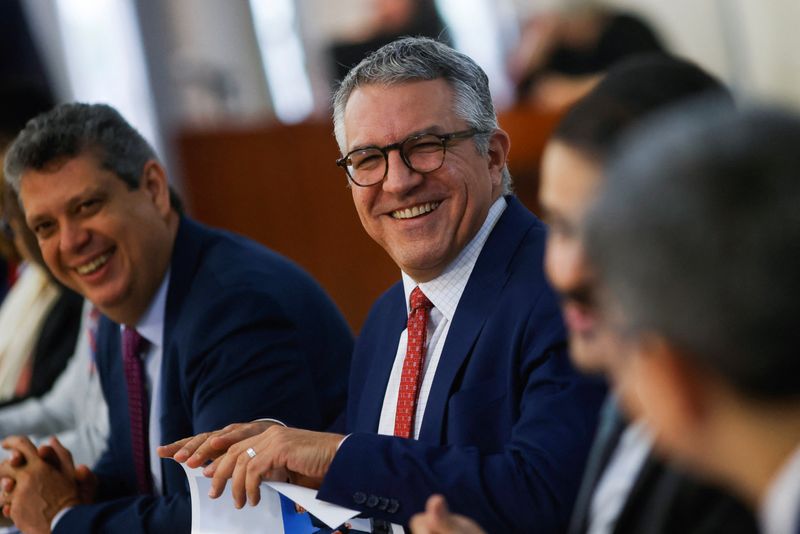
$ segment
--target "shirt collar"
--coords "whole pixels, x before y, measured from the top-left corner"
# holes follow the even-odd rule
[[[507,201],[501,195],[492,205],[483,224],[477,233],[440,275],[432,280],[418,284],[410,275],[401,271],[407,310],[410,314],[409,304],[410,294],[417,285],[437,310],[438,309],[448,321],[452,321],[459,301],[482,249],[492,230],[507,206]]]
[[[166,300],[170,277],[170,270],[168,269],[149,307],[137,324],[136,329],[142,337],[146,339],[152,346],[161,346],[163,343],[163,336]]]
[[[760,510],[760,519],[762,530],[765,534],[771,534],[787,532],[794,532],[800,522],[800,510],[797,505],[800,501],[800,447],[798,447],[784,463],[783,466],[770,485]]]

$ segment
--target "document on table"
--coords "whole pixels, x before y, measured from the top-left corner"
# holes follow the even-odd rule
[[[256,532],[275,534],[309,534],[317,531],[318,527],[311,526],[310,513],[331,528],[335,528],[356,516],[359,512],[316,499],[316,491],[303,487],[287,483],[263,481],[261,485],[261,501],[255,508],[247,505],[238,511],[234,506],[229,484],[227,484],[223,494],[215,500],[208,497],[212,480],[202,475],[202,468],[189,468],[182,464],[188,480],[191,496],[192,518],[192,534],[242,534]],[[298,513],[295,503],[305,510]]]

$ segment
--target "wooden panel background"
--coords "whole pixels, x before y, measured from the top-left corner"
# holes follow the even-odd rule
[[[344,173],[333,164],[339,153],[328,122],[283,126],[257,127],[208,131],[188,130],[181,133],[178,143],[184,187],[183,196],[189,213],[202,222],[234,231],[250,237],[294,260],[312,274],[335,300],[355,332],[359,330],[373,301],[399,278],[399,271],[384,251],[367,236],[358,219]],[[518,197],[532,209],[537,210],[538,167],[542,148],[557,117],[526,109],[516,109],[500,116],[500,124],[511,136],[512,145],[509,163]]]

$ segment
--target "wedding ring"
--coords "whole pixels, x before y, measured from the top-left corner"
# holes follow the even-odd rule
[[[246,452],[251,459],[255,457],[256,455],[256,451],[251,447],[247,449]]]

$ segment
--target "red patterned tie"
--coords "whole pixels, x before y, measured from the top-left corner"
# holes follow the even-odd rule
[[[407,350],[403,365],[396,410],[394,435],[399,437],[410,438],[413,434],[416,407],[421,381],[421,377],[424,364],[425,348],[429,310],[434,306],[417,286],[410,295],[410,306],[411,310],[407,325]]]
[[[147,347],[147,341],[134,329],[125,327],[123,334],[123,361],[128,393],[128,400],[133,458],[139,492],[143,494],[152,494],[153,490],[152,475],[149,464],[148,425],[148,401],[145,386],[143,363],[141,356]]]

